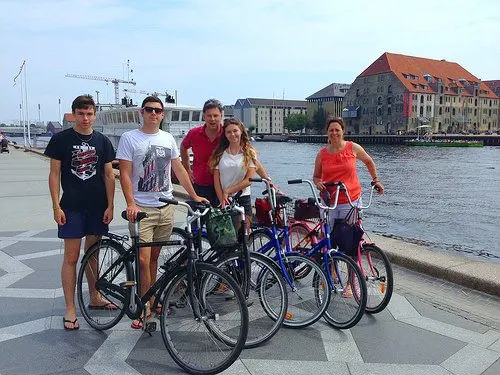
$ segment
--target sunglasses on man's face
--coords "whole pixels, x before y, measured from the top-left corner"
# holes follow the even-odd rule
[[[159,108],[146,106],[142,108],[144,109],[143,110],[148,113],[152,113],[153,111],[157,114],[159,114],[163,113],[164,110],[161,108]]]

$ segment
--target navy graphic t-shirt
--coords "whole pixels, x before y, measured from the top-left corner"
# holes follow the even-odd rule
[[[93,131],[92,136],[79,134],[72,128],[59,132],[52,137],[44,152],[49,157],[61,161],[61,183],[63,194],[60,203],[60,207],[71,210],[89,209],[104,210],[107,206],[107,200],[104,179],[104,164],[114,161],[115,155],[113,147],[109,139],[99,132]]]

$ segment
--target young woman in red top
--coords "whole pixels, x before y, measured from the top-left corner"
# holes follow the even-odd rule
[[[327,191],[331,201],[335,197],[330,194],[335,193],[336,187],[325,187],[324,182],[342,181],[347,186],[351,200],[356,204],[360,198],[361,194],[361,187],[356,170],[356,162],[358,159],[364,163],[368,170],[377,188],[378,194],[383,194],[384,188],[377,175],[376,165],[373,160],[363,148],[359,144],[349,141],[344,141],[344,135],[345,127],[342,118],[328,118],[326,128],[328,139],[328,145],[320,150],[316,158],[313,180],[317,188],[322,192],[321,196],[325,197]],[[347,197],[343,191],[339,194],[338,208],[329,214],[330,223],[334,224],[334,219],[344,219],[350,208]]]

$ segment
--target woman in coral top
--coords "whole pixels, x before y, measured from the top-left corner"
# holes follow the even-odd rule
[[[344,136],[345,126],[341,118],[328,118],[326,128],[328,139],[328,145],[320,150],[316,158],[313,180],[327,204],[334,199],[333,193],[336,191],[336,187],[325,187],[324,183],[328,182],[341,181],[347,186],[351,200],[356,204],[360,200],[361,192],[361,187],[356,170],[356,162],[358,159],[365,164],[376,186],[378,194],[383,194],[384,188],[377,175],[376,165],[373,160],[363,148],[359,144],[349,141],[344,141]],[[335,219],[341,219],[345,218],[350,208],[346,194],[342,191],[339,196],[337,209],[330,212],[329,217],[330,221],[333,225]]]

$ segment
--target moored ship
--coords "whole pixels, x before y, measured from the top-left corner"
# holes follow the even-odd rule
[[[116,150],[120,137],[124,132],[139,128],[141,125],[142,117],[139,112],[141,107],[117,107],[97,112],[93,128],[107,136]],[[183,138],[191,128],[198,126],[202,123],[202,110],[198,107],[174,105],[167,103],[164,108],[165,110],[163,122],[161,126],[163,130],[167,131],[177,138]]]

